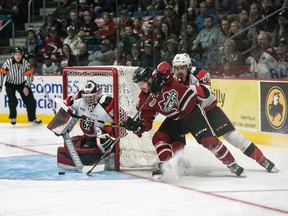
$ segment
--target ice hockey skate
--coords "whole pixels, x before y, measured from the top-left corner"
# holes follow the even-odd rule
[[[32,121],[30,122],[34,125],[41,125],[42,124],[42,120],[36,118]]]
[[[157,168],[157,170],[154,170],[152,173],[152,177],[154,181],[170,181],[168,182],[174,181],[178,181],[179,179],[178,173],[177,170],[177,164],[174,163],[174,160],[171,160],[163,162],[162,161],[158,163]]]
[[[163,166],[164,162],[159,162],[157,165],[157,170],[152,171],[152,177],[154,181],[162,181],[164,177],[164,171]]]
[[[274,163],[269,160],[270,159],[265,158],[263,162],[259,164],[262,166],[268,171],[266,172],[273,173],[278,173],[280,170],[276,167]]]
[[[227,167],[230,169],[231,173],[233,173],[240,177],[246,177],[245,173],[244,172],[244,168],[243,168],[240,166],[235,162],[233,163],[228,165]]]
[[[179,151],[181,152],[176,152],[178,153],[174,156],[174,160],[176,157],[176,166],[177,172],[179,176],[184,176],[189,174],[189,169],[191,166],[190,162],[186,159],[184,154],[183,151]]]
[[[12,118],[11,120],[11,124],[14,125],[16,124],[16,118]]]

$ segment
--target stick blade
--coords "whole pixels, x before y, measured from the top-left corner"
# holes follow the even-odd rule
[[[105,169],[105,164],[100,164],[94,167],[95,166],[84,166],[82,170],[82,172],[88,174],[86,175],[91,176],[91,173],[95,173],[104,171]],[[93,171],[92,169],[93,167]]]

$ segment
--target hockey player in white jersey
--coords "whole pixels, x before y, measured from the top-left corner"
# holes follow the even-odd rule
[[[114,129],[110,126],[104,125],[98,121],[107,122],[113,122],[114,116],[113,107],[114,109],[114,101],[112,97],[103,94],[99,86],[93,80],[88,80],[83,89],[78,92],[73,96],[68,96],[64,102],[73,114],[81,117],[79,122],[80,128],[84,135],[79,135],[70,137],[81,160],[84,165],[93,165],[106,151],[114,143]],[[79,119],[73,117],[61,108],[52,120],[47,127],[51,130],[58,136],[59,136],[71,131],[76,123]],[[72,159],[65,144],[64,147],[59,147],[57,154],[57,162],[59,167],[64,168],[73,168],[74,164]],[[92,121],[96,119],[97,121]]]
[[[210,76],[207,70],[203,70],[197,71],[192,65],[191,59],[189,55],[185,53],[175,55],[172,62],[174,74],[175,77],[179,82],[189,86],[197,91],[198,95],[198,100],[200,100],[205,111],[210,124],[218,137],[222,136],[226,141],[242,151],[244,154],[257,162],[269,172],[276,172],[280,171],[276,168],[274,163],[267,159],[258,147],[244,136],[237,130],[235,128],[229,119],[220,107],[217,106],[217,101],[215,97],[211,91],[211,85]]]

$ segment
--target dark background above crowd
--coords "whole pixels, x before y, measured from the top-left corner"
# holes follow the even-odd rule
[[[161,61],[171,62],[175,54],[185,52],[190,55],[195,66],[207,69],[215,77],[242,77],[255,78],[259,72],[263,56],[273,57],[272,61],[276,63],[272,68],[268,68],[272,78],[287,78],[288,56],[287,52],[288,28],[288,0],[277,1],[267,0],[252,1],[220,0],[118,0],[63,0],[55,1],[49,0],[45,1],[11,0],[0,0],[0,16],[9,15],[15,25],[15,37],[26,37],[25,42],[22,46],[26,55],[34,69],[34,74],[61,74],[64,66],[111,65],[154,67]],[[0,29],[0,34],[3,39],[2,46],[11,41],[12,33],[12,25]],[[44,17],[40,15],[45,5],[46,9]],[[0,23],[2,27],[8,21],[3,19]],[[43,19],[39,28],[34,24]],[[3,49],[2,52],[12,53],[9,49]]]

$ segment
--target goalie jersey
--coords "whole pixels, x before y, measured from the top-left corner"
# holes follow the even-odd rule
[[[97,103],[91,105],[87,105],[81,97],[81,93],[80,93],[75,96],[75,98],[69,97],[66,100],[66,104],[71,107],[74,111],[76,115],[83,117],[84,117],[88,120],[82,119],[80,121],[80,127],[83,133],[87,136],[92,136],[92,137],[97,135],[97,127],[102,128],[105,126],[101,123],[93,121],[89,121],[89,117],[91,119],[95,119],[103,121],[112,122],[113,122],[114,112],[113,107],[114,109],[114,105],[113,98],[111,97],[106,95],[102,95]]]
[[[97,102],[93,104],[87,105],[84,100],[81,96],[81,92],[79,92],[74,96],[70,96],[64,101],[74,114],[81,117],[80,123],[79,125],[84,135],[80,135],[74,136],[71,139],[81,160],[84,165],[93,165],[103,155],[103,151],[98,148],[98,144],[96,147],[86,149],[82,148],[83,144],[88,140],[100,140],[96,138],[97,134],[103,134],[103,132],[109,134],[113,137],[113,128],[110,126],[106,126],[101,123],[89,120],[89,118],[98,120],[102,121],[113,122],[114,112],[114,103],[113,98],[107,95],[103,95],[99,98]],[[59,136],[71,131],[78,120],[77,118],[73,118],[66,112],[61,108],[52,120],[47,127],[49,129]],[[58,147],[57,154],[57,163],[60,168],[69,169],[75,169],[74,163],[71,157],[65,144],[64,143],[64,147]]]
[[[97,130],[101,129],[104,130],[104,124],[88,119],[96,119],[102,121],[113,122],[114,112],[114,103],[113,98],[107,95],[103,95],[99,98],[98,102],[90,105],[87,105],[81,96],[81,92],[79,92],[74,96],[69,96],[65,101],[66,105],[70,108],[72,112],[78,116],[81,116],[80,127],[84,135],[90,137],[97,137]],[[59,111],[49,124],[47,127],[51,130],[57,135],[62,135],[72,130],[78,119],[74,119],[67,113],[61,109]],[[105,127],[105,131],[109,133],[112,131],[106,131],[109,128]]]

